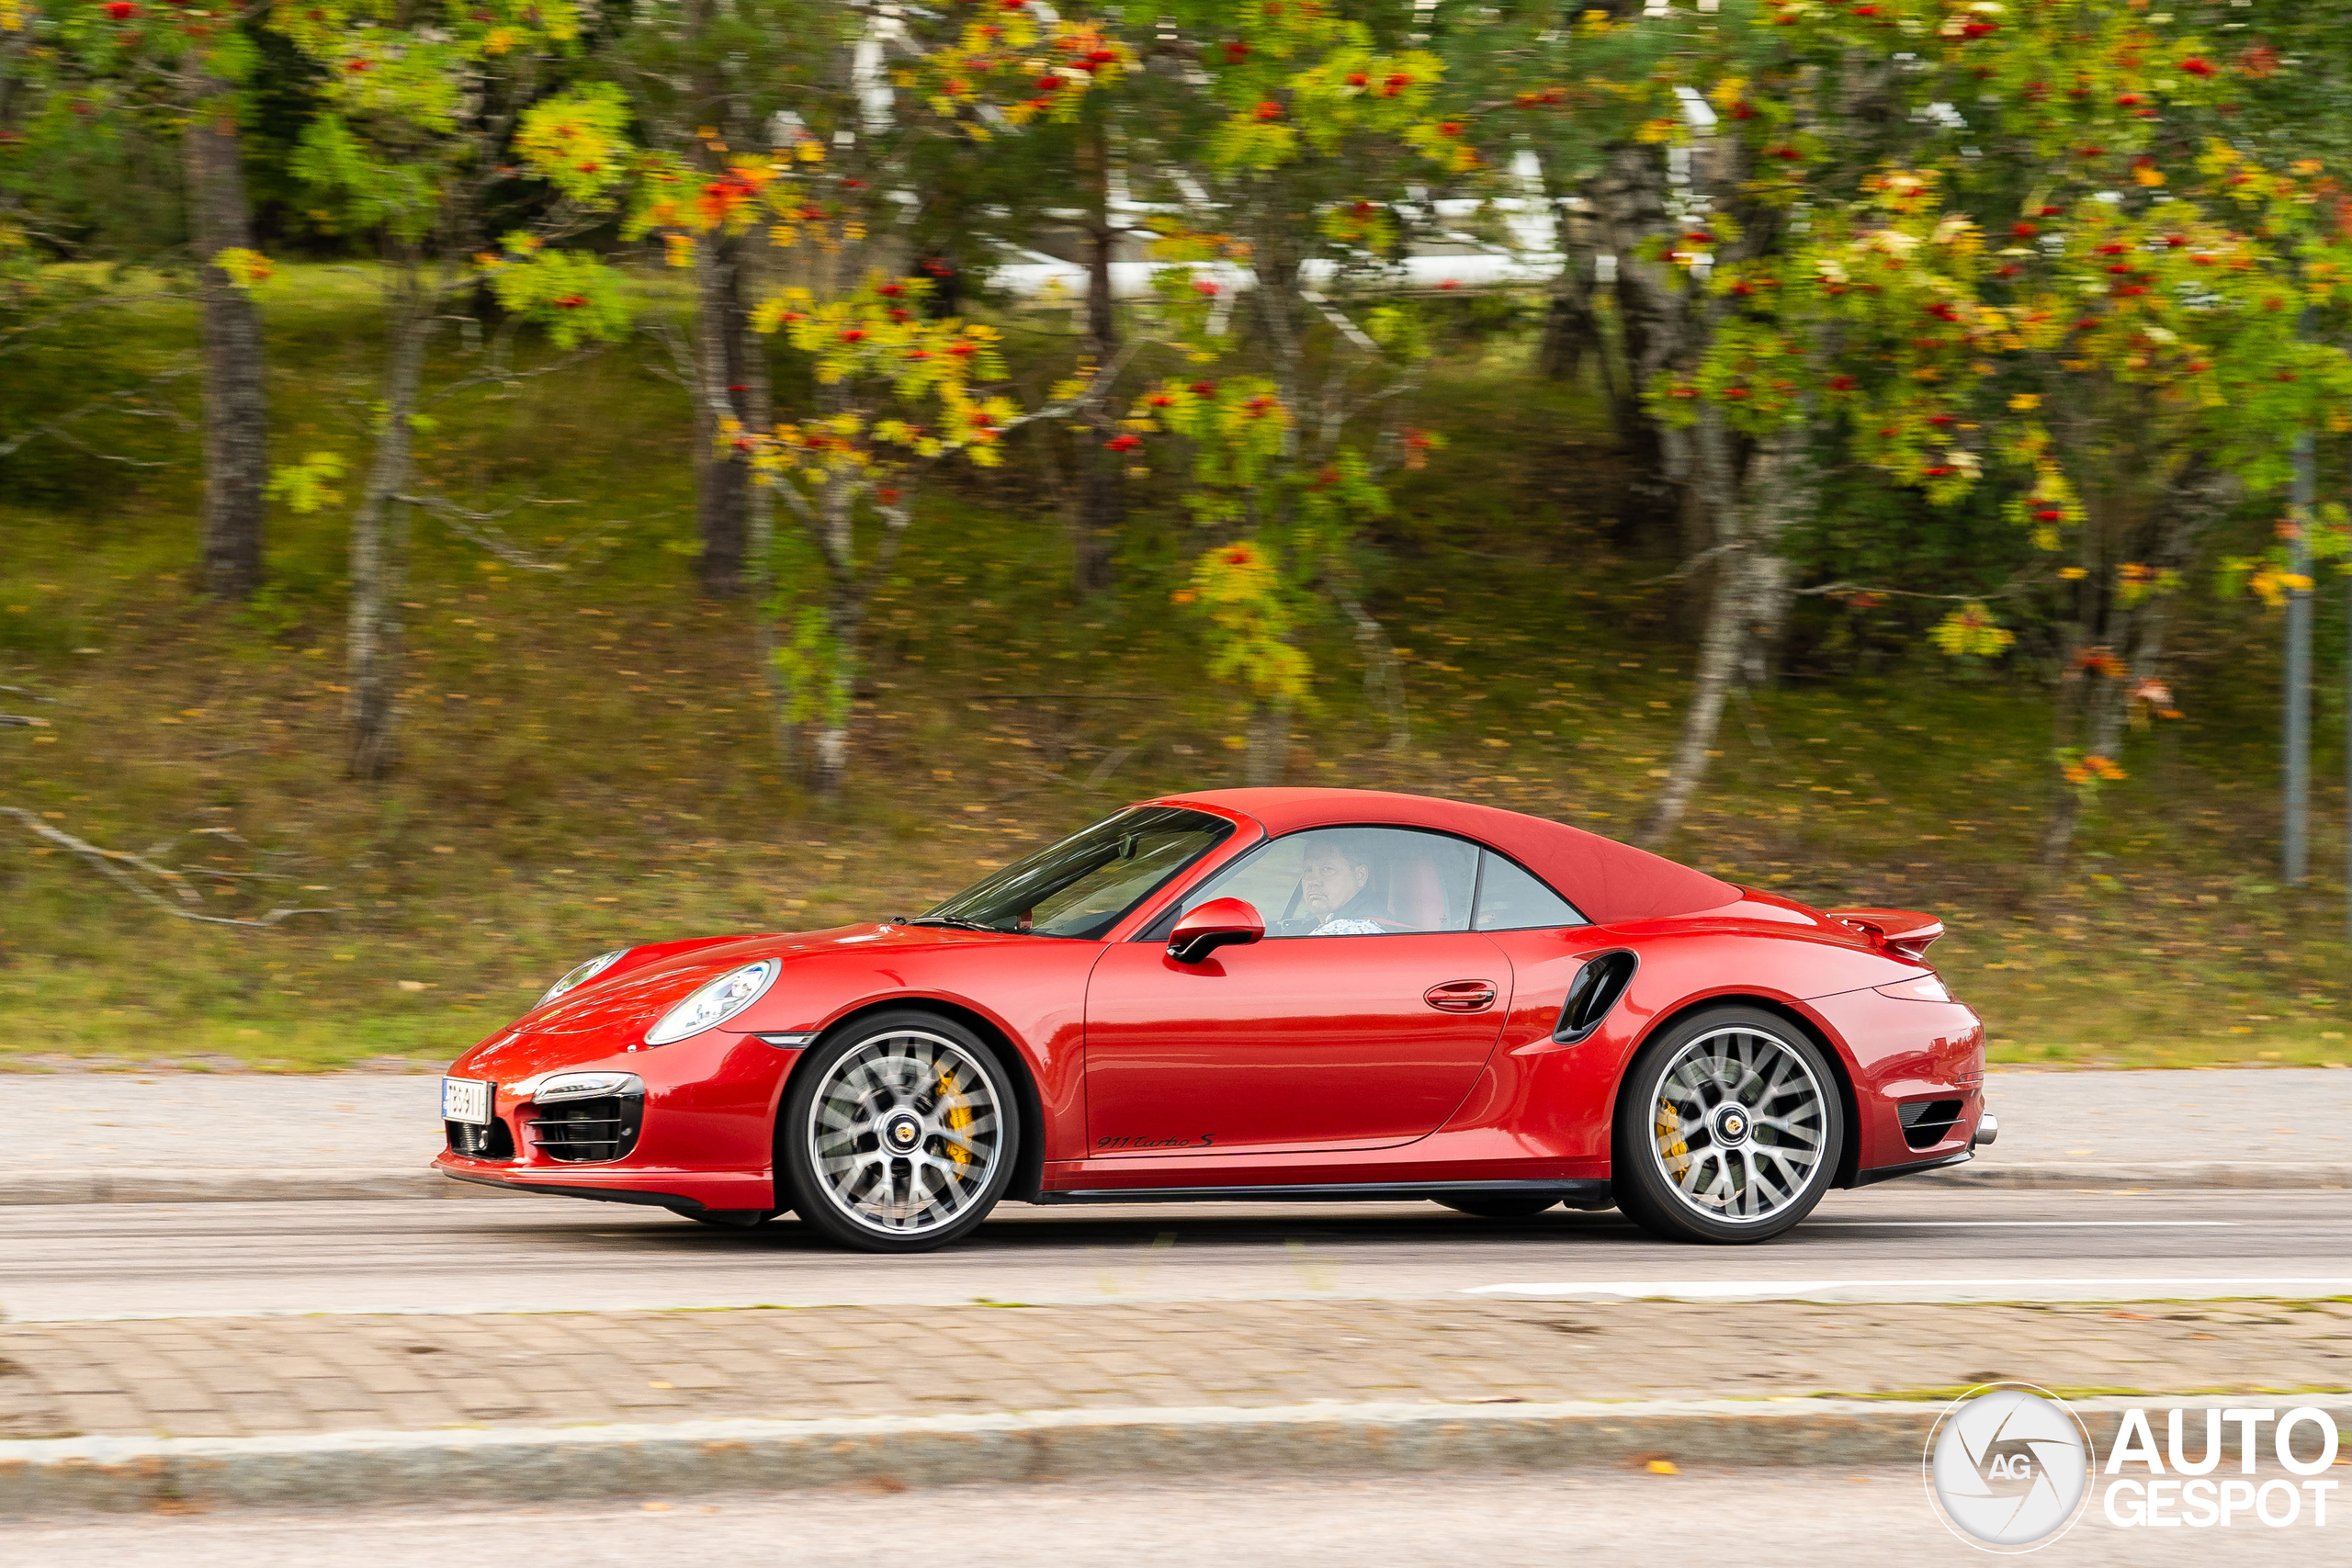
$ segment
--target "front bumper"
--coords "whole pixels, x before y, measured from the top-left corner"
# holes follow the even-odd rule
[[[458,1058],[450,1074],[495,1083],[491,1136],[442,1149],[432,1164],[447,1177],[510,1190],[695,1210],[763,1210],[775,1208],[773,1171],[774,1124],[783,1084],[797,1051],[779,1048],[752,1035],[716,1031],[663,1048],[635,1048],[636,1032],[616,1032],[612,1037],[505,1035]],[[645,1091],[628,1137],[582,1149],[576,1134],[540,1124],[540,1108],[511,1087],[550,1071],[573,1068],[622,1071],[641,1078]]]
[[[626,1179],[556,1180],[503,1171],[486,1171],[475,1163],[444,1155],[434,1161],[435,1168],[452,1179],[517,1191],[660,1207],[682,1213],[741,1210],[761,1212],[775,1208],[771,1179],[717,1179],[688,1173],[629,1172]]]

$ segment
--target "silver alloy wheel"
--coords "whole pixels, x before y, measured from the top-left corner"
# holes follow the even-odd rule
[[[978,1062],[952,1039],[923,1031],[898,1030],[865,1040],[832,1065],[811,1102],[808,1130],[811,1164],[825,1197],[855,1225],[878,1234],[898,1236],[922,1235],[951,1224],[974,1206],[988,1190],[1002,1153],[999,1090]]]
[[[1820,1176],[1827,1118],[1824,1087],[1801,1053],[1773,1034],[1745,1026],[1714,1030],[1688,1042],[1669,1058],[1653,1084],[1650,1149],[1667,1183],[1682,1204],[1708,1219],[1736,1224],[1758,1224],[1778,1215],[1806,1194]]]

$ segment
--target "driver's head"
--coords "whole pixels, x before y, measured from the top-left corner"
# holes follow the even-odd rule
[[[1366,886],[1371,867],[1362,852],[1337,836],[1317,839],[1307,849],[1303,861],[1300,891],[1302,903],[1317,919],[1328,919],[1351,900]]]

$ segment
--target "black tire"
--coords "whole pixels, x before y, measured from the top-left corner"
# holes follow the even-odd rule
[[[1645,1229],[1665,1239],[1716,1245],[1753,1244],[1781,1235],[1809,1214],[1834,1181],[1847,1134],[1838,1077],[1824,1053],[1800,1027],[1760,1009],[1725,1006],[1697,1013],[1645,1044],[1629,1068],[1618,1100],[1612,1136],[1613,1187],[1619,1207]]]
[[[1516,1220],[1530,1218],[1555,1206],[1558,1199],[1538,1195],[1467,1195],[1436,1200],[1443,1206],[1464,1214],[1484,1219]]]
[[[970,1030],[936,1013],[907,1008],[867,1016],[827,1035],[798,1064],[778,1116],[775,1165],[780,1192],[804,1222],[837,1245],[874,1253],[917,1253],[941,1247],[967,1235],[986,1219],[1012,1178],[1021,1131],[1013,1079],[993,1050]]]

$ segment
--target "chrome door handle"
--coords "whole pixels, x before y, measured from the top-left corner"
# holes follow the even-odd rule
[[[1494,983],[1482,980],[1463,980],[1432,986],[1424,994],[1424,1001],[1432,1008],[1442,1011],[1465,1013],[1483,1010],[1493,1004],[1498,993]]]

